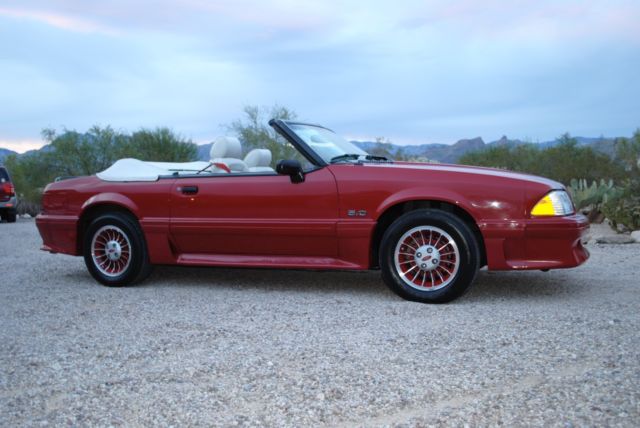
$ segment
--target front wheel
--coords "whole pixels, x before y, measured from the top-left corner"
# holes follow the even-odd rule
[[[151,266],[149,262],[145,239],[136,221],[126,214],[118,213],[112,213],[99,216],[91,222],[85,233],[83,249],[85,263],[91,275],[99,282],[107,286],[127,286],[143,280],[151,273]]]
[[[477,240],[467,224],[454,215],[437,209],[425,209],[410,212],[400,217],[388,228],[383,237],[380,250],[380,263],[383,279],[389,288],[404,299],[426,303],[445,303],[462,295],[472,283],[480,266],[480,252]]]

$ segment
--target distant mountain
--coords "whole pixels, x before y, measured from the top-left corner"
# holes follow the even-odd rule
[[[491,147],[502,146],[512,147],[524,144],[533,144],[541,149],[552,147],[559,144],[558,140],[536,143],[530,143],[517,139],[511,139],[504,136],[498,140],[487,143],[480,137],[469,139],[462,139],[451,145],[437,143],[408,146],[402,146],[391,143],[384,143],[365,141],[351,141],[356,145],[369,153],[394,158],[402,155],[418,159],[426,159],[443,163],[455,163],[465,154],[469,152],[484,150]],[[611,156],[615,155],[615,138],[602,138],[574,137],[580,146],[590,146],[595,150]]]
[[[17,153],[13,151],[8,149],[0,148],[0,164],[2,164],[3,163],[5,158],[12,154],[17,154]]]
[[[213,144],[213,142],[211,143],[207,143],[200,145],[197,146],[197,150],[198,160],[203,161],[209,161],[210,159],[210,151]]]
[[[530,143],[517,139],[511,139],[504,136],[498,140],[487,143],[480,137],[459,140],[453,144],[443,144],[433,143],[403,146],[388,142],[352,141],[356,145],[369,153],[390,158],[408,157],[414,159],[435,161],[443,163],[456,163],[460,157],[469,152],[497,146],[515,146]],[[589,137],[574,137],[580,146],[591,146],[595,150],[613,156],[615,152],[615,139],[602,137],[597,138]],[[209,154],[213,143],[206,143],[197,146],[197,152],[198,160],[207,161],[211,158]],[[531,143],[542,149],[558,145],[558,140]],[[6,149],[0,148],[0,164],[9,154],[16,154],[16,152]],[[18,156],[23,156],[34,152],[52,150],[48,144],[37,150],[31,150]]]

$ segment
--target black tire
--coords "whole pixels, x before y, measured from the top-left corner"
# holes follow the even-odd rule
[[[15,210],[11,210],[13,211],[7,211],[4,216],[4,217],[8,223],[15,223],[17,218],[17,214]]]
[[[438,209],[422,209],[409,212],[396,219],[384,233],[381,243],[379,260],[383,279],[392,291],[404,299],[425,303],[446,303],[459,297],[467,290],[474,280],[481,264],[481,257],[478,243],[469,226],[455,215]]]
[[[151,274],[152,266],[149,262],[147,247],[144,236],[136,220],[128,215],[116,212],[102,215],[94,219],[84,233],[83,251],[85,263],[90,274],[99,282],[106,286],[116,287],[132,285],[142,281]],[[108,250],[112,252],[117,259],[109,260]],[[104,247],[115,243],[118,249]],[[94,238],[96,238],[95,246],[96,250],[94,253]]]

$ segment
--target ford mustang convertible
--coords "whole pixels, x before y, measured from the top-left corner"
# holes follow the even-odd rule
[[[316,125],[273,119],[269,123],[284,139],[287,158],[272,162],[271,150],[256,147],[243,157],[242,143],[236,138],[219,137],[212,146],[210,162],[166,163],[122,159],[94,176],[72,178],[49,184],[43,193],[42,212],[36,220],[45,251],[83,256],[90,275],[106,286],[124,286],[141,281],[149,275],[153,264],[266,268],[361,270],[380,269],[384,281],[398,296],[415,301],[433,303],[447,302],[463,294],[474,280],[479,269],[485,266],[490,270],[543,270],[576,267],[590,257],[580,238],[589,227],[585,217],[577,213],[563,185],[544,178],[494,169],[452,165],[396,162],[368,154],[326,128]]]

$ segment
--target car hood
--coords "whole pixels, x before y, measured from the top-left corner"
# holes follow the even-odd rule
[[[401,170],[420,170],[437,172],[454,173],[469,174],[490,177],[496,177],[544,185],[557,189],[565,189],[561,183],[546,178],[533,175],[492,168],[447,164],[431,164],[421,163],[395,162],[393,163],[364,163],[364,166],[378,168],[389,168]]]

